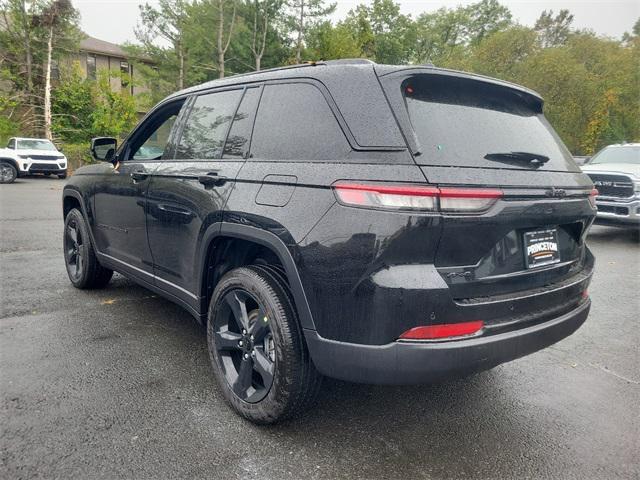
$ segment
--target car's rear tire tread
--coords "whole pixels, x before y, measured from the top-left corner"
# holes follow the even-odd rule
[[[311,407],[316,401],[323,381],[323,377],[316,369],[310,357],[302,329],[300,327],[301,340],[304,345],[304,350],[306,357],[305,365],[307,368],[303,376],[305,383],[303,390],[305,394],[300,403],[300,410],[305,410]],[[252,268],[260,269],[272,276],[284,287],[283,292],[286,296],[291,309],[296,312],[297,311],[293,297],[289,289],[285,271],[282,267],[273,265],[254,265]]]

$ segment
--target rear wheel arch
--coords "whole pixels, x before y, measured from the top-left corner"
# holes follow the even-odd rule
[[[77,208],[81,213],[87,226],[90,240],[94,249],[99,255],[96,244],[91,225],[89,213],[86,208],[84,200],[81,193],[79,191],[65,187],[63,191],[63,221],[66,220],[66,216],[73,208]]]
[[[262,264],[269,265],[281,270],[291,290],[302,328],[315,330],[314,324],[310,310],[298,272],[296,264],[290,251],[281,239],[273,233],[254,227],[243,225],[224,223],[220,223],[210,226],[203,238],[201,253],[201,269],[199,281],[202,304],[201,311],[206,312],[209,300],[217,282],[225,273],[236,267]]]
[[[80,200],[74,195],[65,193],[63,200],[63,220],[67,215],[74,207],[84,213],[84,209],[82,204]]]

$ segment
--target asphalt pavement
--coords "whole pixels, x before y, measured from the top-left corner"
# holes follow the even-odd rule
[[[594,304],[586,324],[572,336],[543,351],[474,376],[442,384],[410,387],[381,387],[326,381],[315,409],[289,423],[259,428],[239,418],[227,407],[213,380],[207,353],[205,332],[180,308],[118,275],[104,291],[78,291],[70,285],[63,265],[61,193],[65,181],[31,177],[0,188],[0,477],[10,479],[45,478],[239,478],[280,479],[349,478],[568,478],[583,479],[640,478],[640,243],[631,233],[613,228],[594,227],[588,241],[598,263],[590,292]]]

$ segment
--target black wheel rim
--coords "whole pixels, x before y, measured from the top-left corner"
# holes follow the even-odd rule
[[[13,179],[14,175],[14,171],[13,168],[8,165],[4,164],[0,164],[0,180],[3,182],[7,182]]]
[[[273,383],[276,359],[274,339],[271,330],[271,320],[258,300],[246,291],[239,289],[234,289],[224,294],[219,303],[213,329],[215,354],[230,388],[237,397],[249,403],[259,402],[267,395]]]
[[[71,219],[66,226],[64,239],[65,257],[68,271],[73,280],[77,281],[81,278],[84,261],[83,240],[81,232],[76,220],[75,219]]]

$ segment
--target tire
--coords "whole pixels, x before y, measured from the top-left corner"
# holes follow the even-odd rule
[[[109,282],[114,272],[102,266],[98,261],[91,242],[87,225],[82,214],[78,209],[74,208],[66,216],[64,225],[63,242],[63,249],[66,269],[71,283],[78,289],[96,289],[105,287]]]
[[[0,161],[0,184],[9,184],[14,182],[18,175],[17,169],[10,163],[6,161]]]
[[[214,290],[209,307],[207,330],[209,353],[214,375],[226,401],[238,414],[256,424],[268,424],[275,423],[299,414],[312,404],[320,387],[321,377],[311,361],[286,281],[274,270],[264,266],[251,266],[234,269],[223,276]]]
[[[57,175],[59,179],[65,179],[67,178],[67,174],[66,172],[62,174],[59,174]]]

